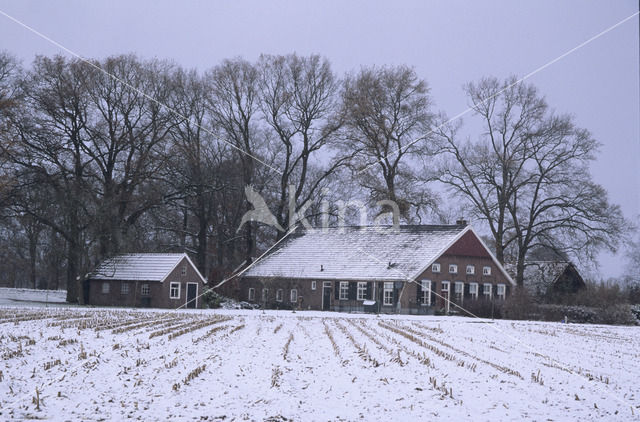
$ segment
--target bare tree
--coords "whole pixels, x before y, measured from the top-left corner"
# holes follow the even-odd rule
[[[209,93],[209,111],[211,115],[213,129],[227,142],[233,146],[233,152],[236,156],[241,168],[243,177],[243,186],[253,185],[255,174],[255,158],[259,152],[259,130],[257,126],[258,96],[258,71],[254,65],[243,59],[233,60],[225,60],[205,75]],[[252,224],[246,224],[245,229],[245,254],[248,260],[254,251],[254,236]],[[244,200],[242,208],[248,211],[252,206]]]
[[[482,120],[484,131],[477,141],[461,141],[458,135],[460,124],[440,126],[439,135],[448,158],[442,163],[439,179],[471,204],[476,216],[486,222],[495,242],[497,258],[503,263],[505,249],[511,246],[516,250],[517,280],[521,285],[527,256],[533,249],[542,248],[592,257],[595,252],[604,247],[614,250],[618,245],[626,223],[618,206],[609,203],[604,189],[592,181],[588,167],[597,152],[598,144],[586,130],[576,127],[571,116],[555,114],[533,86],[515,83],[515,77],[502,82],[494,78],[486,78],[477,83],[469,83],[465,88],[475,112]]]
[[[293,54],[285,56],[275,56],[263,55],[260,60],[260,104],[263,116],[276,138],[277,158],[282,171],[275,195],[276,217],[280,226],[286,228],[298,212],[303,212],[302,208],[312,200],[316,199],[330,176],[348,161],[348,156],[332,154],[328,147],[333,143],[342,122],[339,112],[339,81],[331,69],[329,61],[316,55],[301,57]]]
[[[426,190],[424,180],[420,180],[415,171],[418,160],[430,155],[434,152],[430,140],[425,138],[418,142],[413,142],[429,134],[433,117],[430,111],[431,103],[428,87],[425,81],[418,78],[414,70],[406,66],[364,68],[356,75],[347,77],[344,84],[343,97],[346,128],[343,148],[355,153],[351,165],[361,184],[369,193],[370,197],[373,201],[387,199],[397,202],[403,216],[407,219],[412,206],[417,214],[426,204],[429,209],[436,205],[430,200],[431,194]]]

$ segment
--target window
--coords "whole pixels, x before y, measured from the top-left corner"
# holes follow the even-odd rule
[[[498,284],[497,287],[496,292],[497,296],[503,299],[505,298],[506,290],[506,286],[503,284]]]
[[[442,281],[441,288],[442,292],[449,292],[449,288],[450,282],[448,281]]]
[[[248,300],[250,301],[254,301],[255,299],[255,288],[249,288],[248,293]]]
[[[453,274],[457,274],[458,270],[457,265],[455,264],[450,264],[449,267],[449,273]]]
[[[483,293],[485,297],[491,298],[492,294],[492,284],[489,283],[485,283],[483,286]]]
[[[179,282],[171,282],[170,285],[170,299],[179,299],[180,297],[180,288],[181,286]]]
[[[263,288],[262,291],[262,301],[265,302],[267,301],[268,297],[268,290],[267,288]]]
[[[290,301],[293,303],[297,303],[298,299],[297,289],[291,289],[290,296]]]
[[[276,292],[276,299],[274,299],[278,302],[282,302],[283,300],[283,290],[281,289],[277,289]]]
[[[393,289],[394,283],[392,282],[384,282],[383,289],[383,305],[393,305]]]
[[[110,293],[110,283],[108,282],[103,282],[102,285],[102,292],[103,294],[107,294]]]
[[[141,287],[141,295],[144,296],[149,296],[150,294],[150,285],[148,284],[142,284]]]
[[[433,263],[432,266],[432,272],[435,273],[439,273],[440,271],[440,264],[438,263]]]
[[[182,276],[186,276],[187,274],[187,266],[185,265],[183,265],[181,270],[181,274]]]
[[[491,275],[491,267],[489,266],[484,266],[483,269],[483,275],[487,276],[490,275]]]
[[[475,274],[475,266],[473,265],[467,265],[466,268],[466,274],[471,275]]]
[[[129,293],[129,283],[122,283],[121,286],[121,294],[124,295],[128,295]]]
[[[361,301],[366,300],[367,288],[367,283],[365,282],[358,282],[357,287],[357,300]]]
[[[463,293],[464,289],[464,283],[460,281],[456,281],[454,285],[454,291],[456,295],[460,294],[461,295]]]
[[[311,282],[311,288],[312,290],[316,290],[316,282],[315,280]]]
[[[431,281],[429,280],[422,280],[421,283],[421,294],[420,301],[422,305],[425,305],[430,306],[431,304]]]
[[[478,295],[478,283],[474,282],[469,284],[469,292],[471,296],[473,299],[477,299]]]
[[[339,300],[348,300],[348,296],[349,284],[348,282],[340,282],[339,289]]]

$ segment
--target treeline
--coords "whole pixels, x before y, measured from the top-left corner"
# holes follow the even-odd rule
[[[312,223],[360,220],[354,213],[341,216],[337,207],[356,200],[368,206],[374,216],[392,209],[388,200],[397,205],[403,223],[451,223],[461,212],[486,229],[499,259],[517,261],[520,281],[525,259],[540,249],[589,257],[603,247],[616,249],[627,225],[618,207],[609,203],[604,189],[592,181],[588,168],[599,145],[585,129],[577,128],[570,116],[554,113],[534,86],[489,78],[464,86],[483,131],[469,138],[461,134],[462,123],[435,111],[427,83],[409,66],[366,67],[346,75],[336,75],[326,57],[262,55],[255,63],[240,58],[227,60],[204,72],[185,69],[169,61],[141,59],[129,54],[89,62],[61,57],[36,57],[30,67],[23,67],[9,54],[1,53],[0,64],[0,284],[42,288],[67,288],[70,302],[82,297],[80,280],[103,258],[124,252],[190,252],[201,272],[215,279],[248,261],[284,233],[271,227],[248,222],[239,229],[243,214],[253,208],[244,193],[248,186],[263,197],[278,226],[285,228],[301,214]]]

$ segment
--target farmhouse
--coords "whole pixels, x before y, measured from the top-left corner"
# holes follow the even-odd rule
[[[203,291],[206,281],[186,254],[138,254],[119,255],[104,261],[92,272],[88,276],[84,283],[88,292],[87,303],[92,305],[105,306],[150,307],[161,308],[177,308],[181,306],[188,308],[201,308],[201,301],[199,296]]]
[[[553,302],[556,300],[561,300],[564,296],[574,294],[586,287],[584,280],[575,266],[570,261],[526,261],[523,277],[523,283],[524,287],[530,294],[549,302]],[[515,274],[516,269],[514,264],[508,264],[504,266],[510,274]]]
[[[437,311],[456,311],[455,303],[463,307],[466,301],[489,300],[504,300],[516,284],[468,224],[461,222],[455,225],[411,225],[394,227],[350,227],[319,229],[292,233],[280,242],[280,246],[245,271],[239,284],[239,294],[241,299],[271,308],[285,308],[296,307],[315,310],[364,311],[391,313],[431,314]]]

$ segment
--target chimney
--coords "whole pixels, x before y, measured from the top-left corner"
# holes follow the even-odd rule
[[[467,219],[466,221],[463,217],[461,217],[456,221],[456,225],[459,225],[464,226],[468,225]]]

